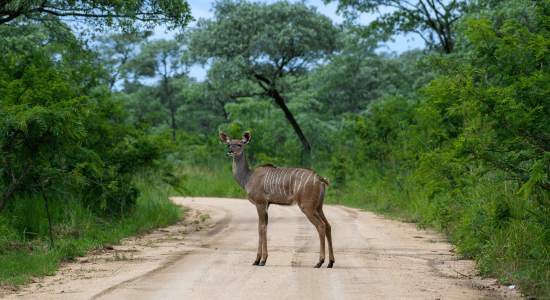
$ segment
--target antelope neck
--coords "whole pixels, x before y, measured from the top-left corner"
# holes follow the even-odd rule
[[[246,184],[248,181],[253,171],[249,169],[246,159],[244,151],[244,149],[239,157],[233,159],[233,164],[232,168],[234,176],[237,182],[244,188],[245,188]]]

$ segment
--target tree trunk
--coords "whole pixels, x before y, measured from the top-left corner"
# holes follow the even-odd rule
[[[52,225],[50,213],[49,207],[49,203],[45,195],[42,187],[40,187],[41,192],[43,197],[45,201],[46,207],[47,216],[49,223],[49,230],[51,246],[50,250],[54,248],[54,243],[52,229]]]
[[[292,114],[284,102],[283,98],[280,95],[277,90],[273,89],[270,92],[270,94],[278,105],[279,105],[284,112],[287,119],[290,123],[294,129],[300,140],[306,153],[309,154],[311,149],[309,144],[306,138],[298,124],[294,118]]]
[[[0,214],[2,210],[3,210],[7,203],[9,198],[13,192],[11,188],[3,195],[2,203],[1,201],[0,204]],[[12,186],[13,188],[13,185]]]
[[[170,108],[171,113],[172,129],[172,135],[173,141],[176,141],[176,134],[175,132],[176,128],[175,109],[174,110],[171,106]],[[171,100],[170,103],[171,105]]]
[[[175,116],[177,108],[175,108],[171,97],[172,93],[169,84],[169,79],[165,74],[164,79],[164,90],[165,100],[168,105],[168,108],[170,112],[171,116],[171,117],[172,138],[174,142],[176,139],[176,132],[175,134],[176,126],[176,121]]]

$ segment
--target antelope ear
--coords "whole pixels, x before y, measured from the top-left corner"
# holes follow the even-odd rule
[[[230,144],[232,139],[227,135],[224,133],[220,131],[219,134],[220,139],[222,143],[229,144]]]
[[[245,143],[245,145],[249,143],[251,139],[251,133],[249,131],[245,131],[247,132],[243,133],[243,137],[242,139],[244,145]]]

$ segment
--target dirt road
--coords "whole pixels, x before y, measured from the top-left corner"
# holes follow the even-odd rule
[[[11,299],[269,299],[514,299],[520,294],[506,286],[499,286],[495,280],[476,277],[472,261],[457,261],[449,245],[441,241],[443,236],[417,229],[415,225],[385,219],[374,214],[339,206],[324,206],[325,215],[332,226],[335,256],[334,268],[328,270],[325,265],[320,269],[313,269],[318,260],[319,243],[317,232],[297,207],[271,206],[269,212],[268,243],[269,257],[265,267],[253,266],[258,242],[256,208],[246,200],[207,198],[173,198],[175,202],[209,214],[212,218],[198,225],[174,226],[139,239],[129,239],[113,250],[83,258],[83,262],[66,265],[58,275],[38,281],[19,293],[4,296]],[[132,259],[107,259],[123,255]]]

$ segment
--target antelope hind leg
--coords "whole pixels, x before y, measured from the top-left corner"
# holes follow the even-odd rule
[[[321,218],[322,218],[326,225],[326,235],[328,243],[329,253],[329,264],[328,264],[327,268],[332,268],[333,265],[335,261],[333,251],[332,243],[331,230],[331,226],[324,215],[322,208],[318,210],[318,212]]]
[[[258,228],[259,236],[259,242],[257,256],[256,261],[252,264],[255,265],[264,266],[266,262],[268,254],[267,251],[267,238],[266,234],[268,219],[267,209],[267,205],[257,205],[257,207],[259,218]]]
[[[316,268],[320,268],[323,263],[324,263],[325,257],[325,241],[326,225],[324,221],[316,211],[306,213],[304,212],[309,220],[316,228],[318,232],[320,241],[320,257],[319,261],[315,267]]]

